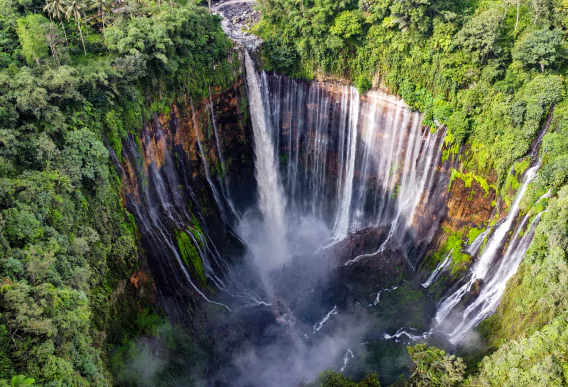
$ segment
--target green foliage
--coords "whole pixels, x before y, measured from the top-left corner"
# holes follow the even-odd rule
[[[408,347],[409,354],[414,364],[414,369],[409,381],[412,386],[442,386],[447,387],[460,385],[464,378],[465,366],[462,359],[453,355],[447,355],[444,351],[434,347],[428,347],[424,344],[418,344],[412,347]]]
[[[361,94],[364,93],[372,88],[372,84],[368,77],[360,76],[355,81],[355,86]]]
[[[448,118],[446,122],[449,131],[452,135],[456,143],[462,143],[466,139],[469,134],[470,130],[470,124],[469,119],[466,114],[462,111],[458,111],[451,114]]]
[[[458,178],[463,181],[466,188],[471,188],[474,180],[484,191],[486,196],[488,196],[490,188],[495,190],[495,186],[489,184],[486,179],[480,176],[476,175],[472,173],[462,173],[455,169],[452,169],[451,172],[449,184],[448,191],[451,190],[452,183]]]
[[[481,234],[486,230],[482,228],[481,229],[473,228],[471,228],[468,233],[468,244],[470,244]]]
[[[537,386],[564,386],[568,377],[568,362],[566,358],[568,351],[568,323],[564,316],[555,320],[541,330],[535,332],[529,337],[524,337],[505,343],[493,354],[485,358],[481,363],[479,373],[471,377],[466,381],[465,386],[517,386],[522,387]]]
[[[329,371],[324,371],[319,375],[318,380],[311,385],[315,386],[328,387],[381,387],[376,374],[370,374],[365,377],[361,382],[357,383],[352,381],[339,372]]]
[[[542,72],[544,72],[546,66],[554,65],[562,58],[561,47],[561,43],[563,35],[562,31],[558,29],[551,30],[547,29],[543,29],[527,33],[517,44],[513,53],[513,58],[521,62],[526,66],[539,65]]]
[[[510,206],[514,198],[516,191],[520,188],[521,184],[519,179],[529,167],[532,160],[528,157],[514,164],[508,174],[502,189],[501,195],[503,199],[507,206]]]
[[[462,252],[463,240],[463,233],[458,231],[449,235],[445,243],[437,251],[434,256],[434,260],[439,261],[444,259],[447,254],[451,254],[452,258],[451,269],[451,275],[461,272],[467,268],[471,261],[472,257],[467,254]]]
[[[322,387],[354,387],[358,385],[354,382],[353,382],[340,373],[331,371],[324,371],[319,377],[319,385]]]
[[[485,347],[481,352],[496,351],[492,355],[485,357],[479,365],[479,373],[474,374],[468,381],[470,385],[504,385],[508,386],[561,385],[566,376],[566,361],[565,334],[567,325],[566,314],[568,307],[565,296],[568,289],[568,262],[566,254],[568,246],[568,187],[564,186],[558,193],[557,198],[550,199],[547,212],[542,214],[542,218],[536,230],[533,242],[514,277],[509,281],[507,289],[495,315],[481,323],[480,330]]]
[[[29,65],[38,64],[49,55],[49,49],[46,37],[45,26],[49,22],[46,18],[38,14],[28,14],[28,15],[17,20],[17,32],[20,42],[22,48],[21,51],[26,60]]]
[[[559,192],[557,198],[550,200],[548,209],[537,228],[533,242],[522,263],[517,274],[512,281],[512,288],[505,296],[502,307],[498,311],[503,322],[510,330],[506,334],[507,338],[516,338],[513,332],[525,332],[532,333],[535,329],[539,329],[568,309],[568,304],[564,296],[568,288],[568,263],[566,253],[568,249],[568,187],[564,187]]]
[[[191,239],[188,234],[183,231],[177,231],[176,236],[177,243],[181,256],[185,263],[187,267],[191,269],[194,273],[200,280],[202,284],[206,284],[206,279],[203,264],[198,252],[196,248],[193,244]]]
[[[97,2],[92,8],[82,1],[51,0],[47,2],[0,0],[0,191],[0,385],[18,384],[104,386],[114,384],[107,369],[105,353],[130,341],[134,334],[154,335],[155,314],[150,313],[147,298],[151,296],[149,288],[137,293],[138,286],[148,286],[140,269],[135,231],[121,203],[120,181],[109,161],[110,147],[121,157],[122,138],[137,130],[157,110],[167,110],[176,96],[189,93],[198,98],[207,94],[210,86],[226,86],[233,81],[233,70],[238,61],[230,61],[232,43],[223,35],[218,18],[191,3],[184,7],[174,3],[150,4]],[[203,265],[194,246],[185,240],[183,246],[193,248],[182,252],[201,280],[205,280]],[[124,6],[125,12],[108,12]]]
[[[386,1],[382,0],[302,3],[289,0],[263,0],[258,3],[263,17],[254,30],[267,40],[262,52],[269,69],[303,77],[323,72],[349,79],[362,91],[368,88],[361,81],[380,79],[380,85],[399,95],[412,107],[424,112],[424,124],[432,127],[436,121],[448,127],[448,145],[443,154],[444,161],[456,157],[463,142],[469,146],[462,147],[464,167],[475,175],[487,178],[493,170],[497,172],[496,185],[501,186],[512,164],[526,154],[535,135],[542,124],[551,106],[564,98],[564,67],[566,63],[561,40],[563,20],[568,20],[568,7],[541,1],[517,3],[503,0],[483,2],[463,1],[424,1],[420,0]],[[550,71],[545,76],[533,65],[544,62]],[[559,162],[549,172],[562,179]],[[285,66],[279,67],[277,58],[285,58]],[[557,15],[548,12],[553,6]]]
[[[148,75],[148,90],[166,92],[173,90],[184,90],[198,97],[206,95],[211,84],[227,87],[232,78],[231,74],[232,66],[225,60],[230,53],[231,43],[224,35],[218,24],[218,19],[207,15],[205,8],[187,5],[187,7],[175,8],[168,7],[156,9],[156,13],[151,17],[140,17],[132,20],[120,19],[106,29],[104,34],[105,44],[110,51],[126,58],[142,58],[145,62],[145,70]],[[215,71],[210,71],[212,66],[216,67]]]
[[[504,8],[499,6],[493,7],[472,17],[455,36],[454,46],[455,45],[463,49],[467,54],[472,56],[474,63],[486,63],[490,57],[498,57],[503,55],[499,45],[500,35],[500,27],[506,14]]]
[[[17,375],[11,378],[11,387],[17,387],[34,386],[35,384],[35,379],[32,378],[28,378],[24,375]]]
[[[556,106],[553,119],[548,132],[544,137],[541,149],[541,153],[543,154],[546,161],[540,171],[537,183],[541,188],[550,187],[555,191],[559,189],[568,182],[568,169],[565,167],[568,160],[568,143],[565,139],[568,134],[568,117],[567,100]]]
[[[357,10],[352,11],[343,11],[336,17],[330,30],[330,34],[342,37],[344,39],[348,39],[355,38],[361,35],[363,31],[363,20],[362,13]]]

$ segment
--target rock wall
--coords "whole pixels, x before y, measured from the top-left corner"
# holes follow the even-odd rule
[[[155,114],[152,120],[146,123],[139,133],[130,135],[124,140],[121,158],[122,197],[125,205],[134,216],[140,232],[140,241],[159,292],[158,302],[173,319],[186,319],[190,312],[204,301],[211,302],[221,288],[226,287],[229,280],[227,273],[232,263],[240,261],[244,247],[233,231],[237,215],[255,203],[256,188],[250,123],[248,117],[246,91],[242,78],[238,78],[232,88],[226,91],[212,90],[210,96],[199,100],[187,96],[177,99],[165,113]]]

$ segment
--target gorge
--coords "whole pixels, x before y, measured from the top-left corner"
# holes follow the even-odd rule
[[[167,116],[155,116],[137,139],[130,137],[124,145],[127,163],[116,168],[124,173],[126,196],[139,225],[163,304],[169,317],[207,325],[216,352],[222,347],[220,370],[210,376],[215,382],[230,385],[293,385],[314,380],[323,369],[337,369],[359,378],[370,368],[378,371],[382,382],[391,383],[411,366],[405,358],[406,345],[432,338],[448,348],[461,344],[474,327],[495,311],[507,282],[514,273],[528,247],[541,214],[528,223],[529,214],[519,219],[519,205],[539,166],[536,156],[506,216],[469,244],[455,247],[474,261],[453,275],[458,264],[450,250],[434,269],[429,269],[428,256],[440,246],[442,223],[452,221],[448,208],[451,169],[456,167],[457,156],[443,161],[445,127],[433,130],[422,125],[422,115],[408,107],[401,99],[377,90],[360,94],[355,88],[328,82],[306,82],[260,71],[246,48],[239,49],[243,72],[234,88],[223,94],[211,94],[202,101],[184,101]],[[466,185],[454,200],[469,202],[472,194],[487,197],[483,190],[470,193]],[[231,331],[231,350],[225,348],[227,330]],[[221,327],[210,323],[215,320],[225,321]]]

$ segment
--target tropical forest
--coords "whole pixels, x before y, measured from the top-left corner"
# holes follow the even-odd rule
[[[568,0],[0,0],[0,387],[153,386],[278,387],[411,387],[494,386],[505,387],[568,386]]]

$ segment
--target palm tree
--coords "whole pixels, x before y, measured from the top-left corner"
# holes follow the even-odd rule
[[[104,15],[109,9],[109,1],[107,0],[93,0],[91,4],[90,9],[98,9],[98,16],[102,18],[101,19],[103,27],[103,32],[105,29],[105,20]]]
[[[47,12],[52,17],[60,20],[63,19],[65,10],[63,4],[60,0],[48,0],[43,10]]]
[[[82,44],[84,51],[86,57],[86,50],[80,24],[81,20],[84,15],[85,8],[86,8],[85,4],[77,0],[70,0],[64,4],[66,5],[65,13],[65,17],[69,20],[72,16],[76,20],[80,35]]]
[[[50,18],[59,19],[61,23],[66,41],[67,37],[65,27],[63,21],[65,10],[64,5],[61,0],[47,0],[44,8],[42,9],[49,14]]]

